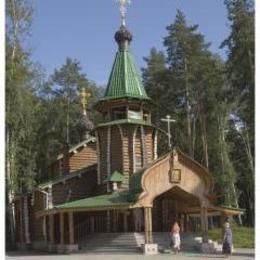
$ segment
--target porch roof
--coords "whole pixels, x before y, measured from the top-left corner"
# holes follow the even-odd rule
[[[115,193],[101,195],[93,197],[90,197],[78,200],[73,201],[54,206],[54,209],[75,209],[79,208],[84,209],[108,208],[110,208],[123,206],[123,207],[132,205],[134,203],[131,200],[128,192],[113,192]]]
[[[223,213],[227,215],[239,215],[244,214],[245,210],[245,209],[230,207],[222,205],[213,205],[215,206],[211,206],[210,205],[209,210],[222,212]]]

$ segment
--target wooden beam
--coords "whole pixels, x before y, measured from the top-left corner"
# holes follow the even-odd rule
[[[149,242],[149,229],[148,224],[149,226],[148,221],[148,208],[145,207],[144,210],[144,220],[145,236],[145,244],[148,244]]]
[[[112,228],[113,232],[116,232],[116,210],[113,210],[112,226]]]
[[[62,244],[63,246],[64,242],[64,213],[60,213],[60,244]]]
[[[49,218],[49,240],[50,244],[54,244],[54,215],[50,215]]]
[[[149,219],[149,243],[153,244],[151,243],[153,243],[152,228],[152,208],[150,207],[149,206],[148,211],[149,215],[148,213]]]
[[[91,220],[91,224],[90,229],[93,234],[95,230],[95,217],[91,217],[90,222]]]
[[[128,217],[128,212],[126,211],[123,216],[124,216],[124,232],[127,232],[128,230],[128,223],[127,220],[128,222],[127,215]]]
[[[203,243],[207,243],[208,241],[208,223],[207,208],[205,207],[201,207],[201,223],[202,239]]]
[[[107,232],[110,232],[111,228],[110,230],[110,212],[108,209],[107,214]]]
[[[73,212],[69,212],[68,214],[69,220],[69,244],[73,244],[75,243],[74,236],[74,223],[73,216]]]
[[[145,207],[144,209],[145,231],[145,243],[148,244],[153,243],[152,232],[152,214],[151,207]]]
[[[43,231],[42,229],[44,242],[46,245],[48,241],[47,234],[47,225],[46,227],[47,216],[43,216],[42,221],[42,227]]]

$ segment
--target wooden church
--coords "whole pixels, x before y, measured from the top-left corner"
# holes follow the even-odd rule
[[[139,233],[144,235],[143,251],[148,254],[157,253],[158,249],[157,245],[153,240],[153,232],[169,232],[174,220],[180,224],[182,233],[193,231],[197,228],[201,230],[204,244],[208,243],[208,222],[209,216],[217,216],[222,223],[228,216],[242,214],[239,210],[215,205],[212,199],[213,180],[208,170],[178,149],[173,149],[168,153],[158,156],[158,135],[168,136],[151,123],[151,109],[153,102],[147,95],[129,49],[133,37],[123,22],[115,37],[118,48],[104,97],[97,102],[95,109],[101,113],[105,123],[95,126],[91,136],[74,147],[65,147],[54,163],[49,166],[49,175],[53,181],[41,184],[32,192],[15,198],[13,204],[15,219],[15,237],[17,245],[22,248],[30,247],[36,249],[54,252],[71,252],[80,250],[79,244],[88,236],[99,233]]]

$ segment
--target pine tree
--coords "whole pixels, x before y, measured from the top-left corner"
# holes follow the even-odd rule
[[[174,136],[174,145],[180,146],[180,148],[188,153],[212,172],[215,182],[215,192],[222,195],[218,202],[231,206],[238,207],[238,195],[236,185],[236,174],[231,158],[230,149],[231,145],[226,138],[226,133],[229,129],[229,117],[233,107],[233,101],[229,98],[230,92],[230,88],[226,82],[224,62],[217,56],[212,54],[208,49],[209,44],[204,42],[204,37],[198,31],[198,26],[189,26],[186,24],[185,17],[182,12],[178,11],[176,18],[173,24],[167,27],[168,31],[168,36],[163,40],[167,51],[166,63],[163,53],[153,49],[151,50],[150,57],[146,58],[147,66],[143,71],[144,82],[147,90],[157,105],[155,111],[159,116],[156,121],[161,117],[169,113],[177,119],[177,123],[173,132]]]
[[[37,120],[36,116],[38,103],[34,94],[37,77],[37,72],[31,64],[29,53],[24,48],[22,44],[25,38],[29,34],[32,16],[32,6],[30,0],[7,0],[6,3],[6,190],[8,197],[9,226],[6,227],[10,230],[11,238],[11,242],[14,246],[14,231],[15,223],[14,210],[12,202],[14,198],[15,194],[24,192],[29,190],[33,187],[36,171],[35,160],[36,154],[35,145],[35,128],[37,125]]]
[[[99,120],[98,116],[93,112],[91,107],[101,95],[101,89],[95,84],[87,79],[86,75],[82,71],[79,61],[67,58],[64,65],[62,65],[60,69],[55,69],[49,80],[45,82],[39,94],[41,101],[41,111],[39,128],[38,133],[38,148],[39,154],[37,158],[37,164],[41,173],[38,181],[42,181],[48,179],[48,166],[57,156],[61,152],[66,142],[71,146],[76,144],[85,139],[86,127],[84,123],[81,103],[79,94],[82,88],[85,88],[91,95],[89,107],[89,115],[94,124]]]
[[[178,121],[183,123],[178,125],[178,129],[186,129],[186,132],[179,132],[182,147],[191,157],[195,158],[196,128],[198,117],[198,112],[196,106],[195,94],[196,74],[198,74],[199,62],[202,56],[207,55],[209,44],[205,43],[203,35],[197,32],[198,26],[187,26],[184,14],[178,9],[174,23],[167,27],[168,35],[163,41],[167,51],[167,62],[169,66],[169,69],[172,75],[173,81],[172,87],[175,89],[171,91],[176,97],[176,109],[180,111]]]
[[[232,92],[231,98],[236,105],[232,112],[232,133],[233,143],[239,142],[242,153],[238,152],[237,147],[233,147],[234,151],[232,152],[235,163],[235,168],[240,177],[244,175],[243,179],[248,181],[238,184],[247,195],[249,203],[246,204],[247,211],[247,215],[250,215],[250,221],[253,225],[254,207],[254,94],[255,83],[254,80],[255,69],[254,44],[254,1],[250,0],[226,0],[225,3],[227,7],[230,24],[231,33],[227,39],[223,41],[221,47],[227,49],[228,58],[227,63],[227,77],[230,83]],[[242,161],[244,165],[240,165]],[[241,161],[237,158],[242,158]],[[247,160],[244,159],[245,156]]]

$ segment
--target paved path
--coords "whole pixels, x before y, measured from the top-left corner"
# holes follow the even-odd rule
[[[101,260],[105,259],[106,260],[141,260],[145,259],[154,260],[166,260],[170,259],[177,260],[216,260],[227,259],[221,255],[209,255],[186,253],[182,253],[178,255],[168,254],[161,254],[153,256],[146,256],[139,254],[100,254],[96,255],[92,254],[82,254],[60,255],[51,255],[35,253],[32,252],[28,253],[23,252],[21,253],[17,252],[13,252],[6,255],[6,260]],[[254,249],[236,249],[236,253],[232,256],[231,260],[251,260],[255,259],[254,256]]]

